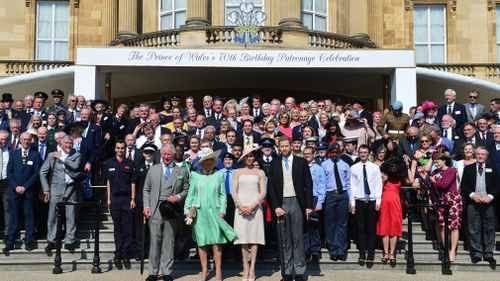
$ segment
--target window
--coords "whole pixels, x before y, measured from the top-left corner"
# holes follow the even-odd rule
[[[185,24],[186,18],[186,0],[160,0],[160,30],[175,29],[180,27],[180,26]]]
[[[497,53],[497,62],[500,63],[500,5],[497,5],[496,8],[496,29]]]
[[[302,0],[302,22],[307,28],[311,30],[322,31],[327,31],[327,0]]]
[[[254,10],[250,13],[254,13],[258,11],[263,11],[263,0],[225,0],[225,25],[235,25],[228,20],[228,16],[231,12],[235,11],[240,12],[240,7],[241,3],[252,3],[254,6]]]
[[[36,60],[69,60],[69,1],[37,1],[36,52]]]
[[[416,59],[417,63],[432,64],[446,63],[446,18],[446,9],[445,5],[436,5],[422,6],[418,5],[414,7],[414,42],[416,54]]]

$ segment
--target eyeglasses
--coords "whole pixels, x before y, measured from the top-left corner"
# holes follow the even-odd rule
[[[78,102],[75,100],[69,100],[69,102]]]
[[[428,143],[431,141],[429,140],[421,140],[421,143]]]
[[[470,99],[478,99],[478,97],[476,96],[469,96]]]

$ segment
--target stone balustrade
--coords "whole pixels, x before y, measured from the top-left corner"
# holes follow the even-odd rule
[[[370,40],[370,38],[366,36],[366,37],[359,36],[359,37],[343,35],[339,34],[324,32],[310,31],[308,34],[308,43],[309,47],[331,49],[349,49],[372,48],[377,48],[376,44]]]
[[[475,78],[482,79],[498,83],[500,83],[500,64],[417,64],[418,67],[421,67],[435,70],[453,73]]]
[[[238,34],[237,28],[229,26],[211,26],[206,28],[206,42],[209,44],[236,44],[235,38]],[[258,28],[257,34],[258,32],[259,41],[253,43],[270,44],[283,44],[282,35],[283,31],[277,27],[267,27],[263,26]]]
[[[53,69],[70,66],[75,63],[72,61],[41,61],[19,60],[4,60],[0,62],[0,75],[10,76],[29,73],[44,70]]]
[[[114,40],[110,43],[110,46],[136,47],[159,47],[163,48],[168,47],[175,47],[180,45],[180,31],[175,29],[167,30],[155,32],[147,33],[135,36],[123,38],[118,38]]]

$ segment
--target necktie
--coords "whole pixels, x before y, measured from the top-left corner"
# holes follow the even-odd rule
[[[287,157],[284,158],[285,164],[285,168],[288,172],[289,168],[289,161]]]
[[[452,115],[452,106],[450,105],[449,104],[447,114],[450,115]]]
[[[364,183],[364,187],[365,197],[369,197],[370,193],[371,195],[368,183],[368,180],[366,168],[366,164],[363,164],[363,173]]]
[[[482,176],[483,170],[483,164],[479,164],[478,171],[479,175]]]
[[[44,158],[45,154],[45,143],[40,143],[39,152],[40,156],[42,159],[42,160],[46,159]]]
[[[12,143],[12,149],[16,149],[17,145],[17,139],[15,136]]]
[[[22,164],[23,166],[26,165],[27,161],[27,155],[28,157],[27,153],[28,154],[27,152],[29,151],[25,150],[24,150],[22,154]]]
[[[128,154],[127,158],[130,160],[132,160],[132,150],[130,149],[128,150]]]
[[[482,132],[482,139],[485,140],[486,140],[486,133],[484,132]]]
[[[206,116],[209,117],[210,117],[210,110],[208,109],[206,109]]]
[[[337,161],[334,161],[334,173],[336,184],[337,189],[338,193],[341,193],[343,189],[341,180],[337,164]]]
[[[220,117],[220,113],[216,113],[216,121],[219,121]]]
[[[168,166],[164,166],[164,170],[165,180],[168,180],[170,175],[170,168]]]
[[[197,136],[201,138],[201,129],[198,128],[197,131]]]
[[[227,170],[225,174],[225,184],[226,194],[231,194],[231,188],[230,177],[231,171],[229,170]]]
[[[151,166],[151,164],[147,164],[146,167],[146,171],[148,171]]]
[[[246,145],[249,145],[250,143],[250,138],[248,137],[246,137]]]
[[[271,162],[270,157],[266,157],[266,163],[270,163]]]
[[[448,133],[448,130],[446,130],[448,129],[444,130],[444,138],[449,138],[447,137]]]

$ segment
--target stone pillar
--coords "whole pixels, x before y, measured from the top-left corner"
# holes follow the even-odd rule
[[[305,29],[302,23],[301,18],[301,0],[280,0],[280,11],[281,19],[279,23],[280,27],[288,27],[292,28]]]
[[[408,112],[409,108],[417,103],[417,89],[416,68],[396,68],[392,76],[391,87],[391,103],[397,100],[403,102],[403,111]]]
[[[102,41],[103,45],[107,45],[113,40],[114,40],[117,34],[117,6],[117,0],[104,0],[103,5],[102,19],[103,27],[103,32]]]
[[[118,37],[124,37],[137,35],[137,0],[119,0],[119,7],[118,12],[119,10],[118,27]]]
[[[196,26],[209,26],[208,15],[208,0],[187,0],[187,7],[186,5],[187,13],[187,17],[185,25],[189,27]]]
[[[368,25],[368,33],[372,41],[379,46],[383,46],[383,34],[384,30],[383,23],[383,0],[368,0],[368,14],[369,12],[368,20],[369,24]]]
[[[349,14],[347,19],[348,21],[348,34],[351,35],[359,33],[368,33],[368,17],[367,19],[368,14],[367,0],[349,0],[348,3]],[[368,2],[372,2],[374,0],[369,0]]]

